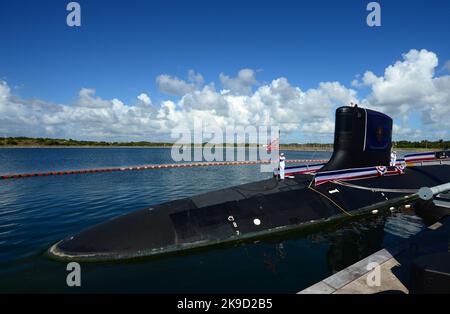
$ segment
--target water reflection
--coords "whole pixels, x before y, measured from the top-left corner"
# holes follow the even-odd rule
[[[348,222],[327,230],[310,235],[311,241],[315,243],[329,243],[329,248],[326,254],[327,265],[331,273],[335,273],[364,258],[383,248],[392,246],[399,242],[399,238],[406,239],[417,233],[424,228],[424,224],[421,218],[413,215],[408,215],[397,213],[387,215],[370,216],[361,220]]]

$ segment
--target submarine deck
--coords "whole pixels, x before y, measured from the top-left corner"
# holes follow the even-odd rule
[[[313,188],[309,186],[313,177],[309,175],[300,175],[280,181],[274,178],[224,189],[189,198],[173,201],[130,213],[110,220],[59,242],[49,249],[50,256],[60,259],[99,260],[131,258],[156,255],[249,239],[289,231],[361,214],[380,207],[393,205],[400,202],[410,201],[410,195],[415,193],[404,189],[416,190],[424,186],[434,186],[450,181],[450,165],[436,165],[432,166],[407,168],[404,175],[352,181],[352,187],[333,182],[329,182]],[[372,188],[401,189],[401,191],[379,192]]]

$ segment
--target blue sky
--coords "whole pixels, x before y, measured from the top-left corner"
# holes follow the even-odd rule
[[[450,58],[450,44],[448,33],[450,26],[450,2],[445,0],[427,1],[379,1],[382,9],[382,26],[370,28],[366,23],[366,6],[369,1],[358,0],[340,1],[158,1],[80,1],[82,27],[69,28],[66,24],[66,6],[69,1],[53,1],[49,0],[31,1],[0,1],[0,28],[2,32],[0,55],[0,80],[7,82],[12,94],[22,99],[37,99],[50,103],[74,104],[81,88],[93,88],[102,99],[117,98],[127,104],[135,102],[136,96],[142,93],[148,93],[156,109],[163,100],[177,101],[178,97],[162,94],[156,81],[158,75],[165,74],[186,80],[190,68],[202,75],[206,83],[214,82],[219,87],[219,73],[234,77],[243,68],[253,69],[259,85],[270,84],[275,78],[286,77],[291,85],[306,90],[317,87],[320,82],[339,82],[350,89],[352,80],[369,70],[382,77],[386,67],[401,59],[403,55],[412,49],[432,51],[439,59],[435,75],[447,75],[444,65]],[[413,127],[421,127],[420,114],[412,114],[410,122]],[[363,98],[372,91],[367,87],[358,89],[358,97]]]

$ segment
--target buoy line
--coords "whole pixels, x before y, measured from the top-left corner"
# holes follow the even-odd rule
[[[219,166],[240,165],[269,164],[271,161],[230,161],[228,162],[211,162],[189,163],[170,164],[150,165],[126,167],[104,168],[80,170],[70,170],[43,172],[2,175],[0,179],[5,180],[10,179],[14,179],[46,176],[67,175],[76,174],[93,173],[104,172],[127,171],[142,170],[157,169],[180,168],[203,167]],[[288,163],[302,163],[325,162],[328,160],[312,159],[298,159],[296,160],[287,160]]]

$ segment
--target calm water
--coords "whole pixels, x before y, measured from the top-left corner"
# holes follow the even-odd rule
[[[270,174],[259,172],[259,166],[237,166],[114,172],[8,180],[0,180],[0,292],[150,292],[154,293],[201,292],[296,292],[320,280],[389,244],[404,240],[422,229],[422,221],[417,217],[398,214],[377,217],[327,228],[313,233],[251,244],[212,249],[187,255],[141,261],[94,264],[82,264],[82,288],[70,288],[66,286],[66,264],[48,259],[44,253],[50,245],[68,235],[112,217],[159,203],[208,191],[267,178]],[[137,148],[99,149],[58,148],[42,149],[0,149],[0,174],[154,164],[171,162],[170,150]],[[322,152],[292,152],[287,153],[287,159],[329,158],[330,154]]]

